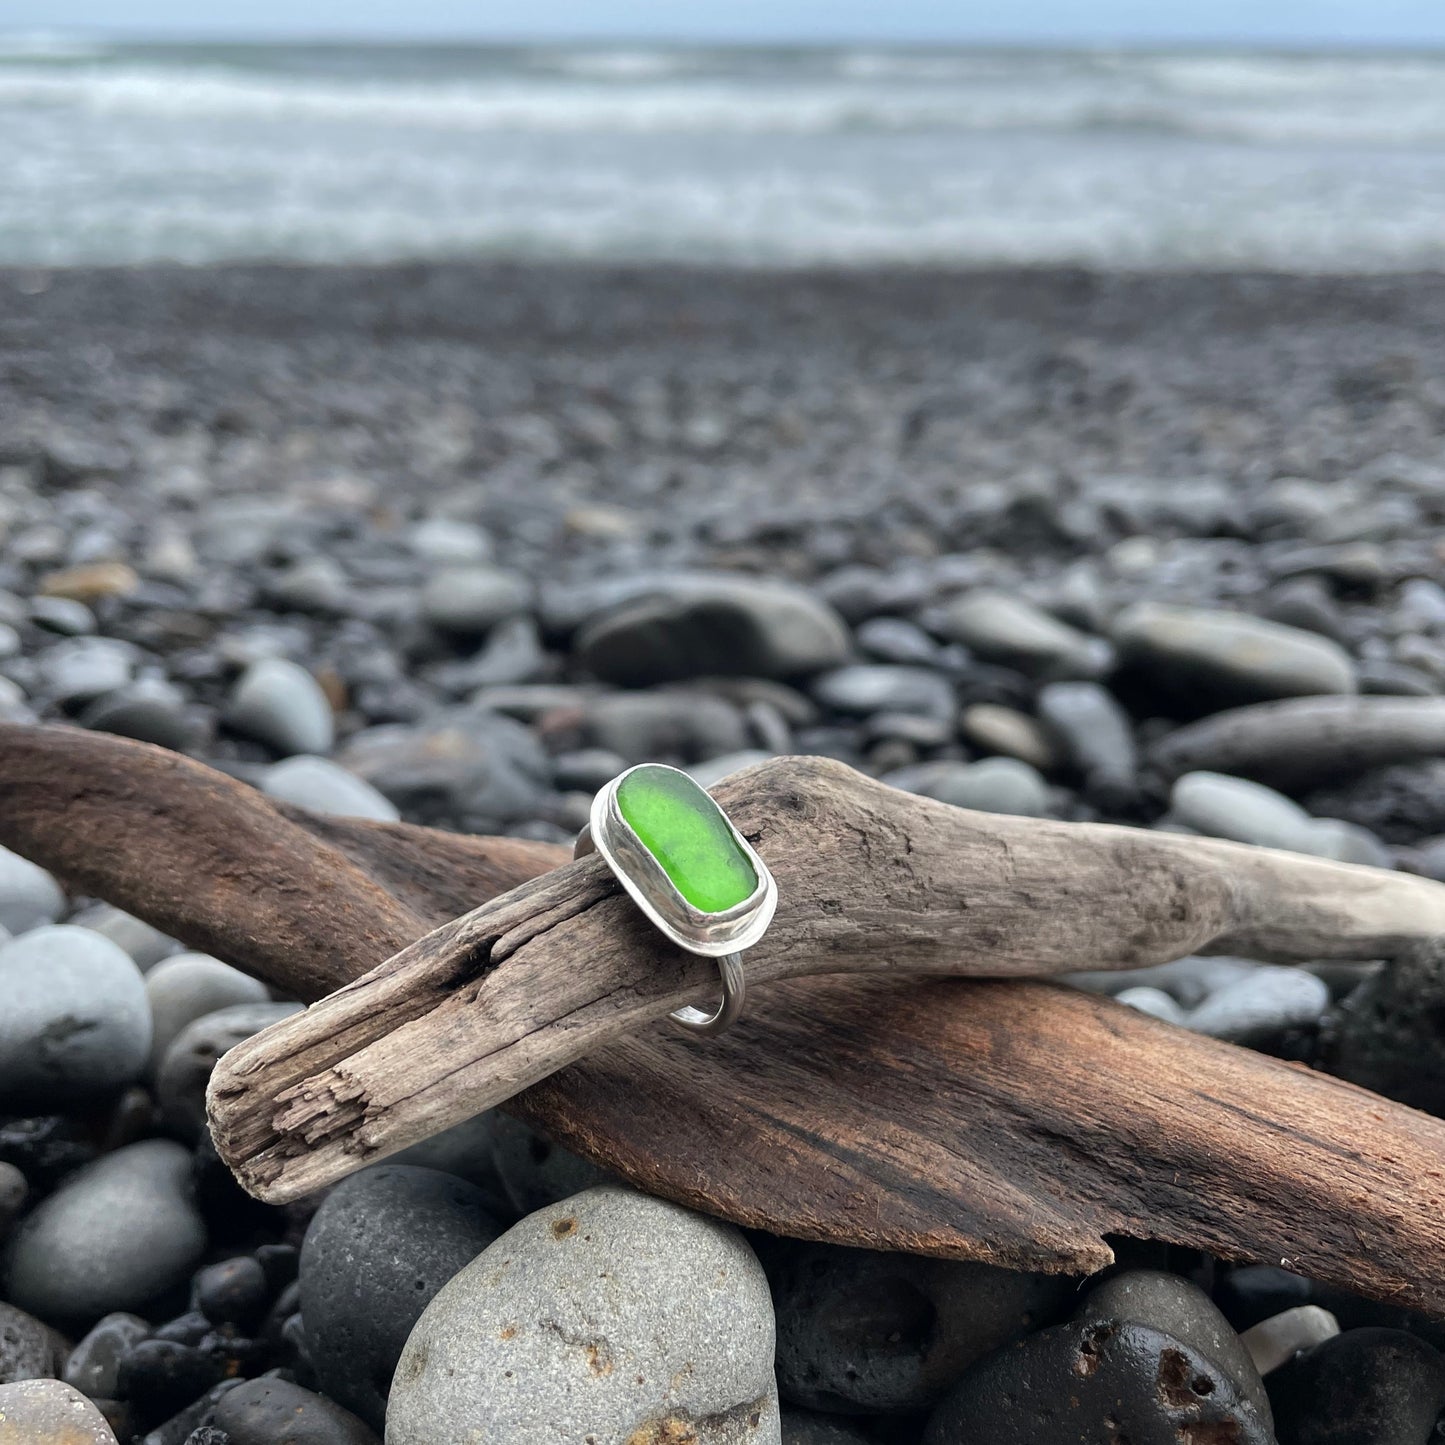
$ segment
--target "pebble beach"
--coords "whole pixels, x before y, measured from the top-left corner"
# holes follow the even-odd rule
[[[1034,270],[767,270],[422,262],[380,265],[0,269],[0,721],[69,723],[182,751],[280,800],[329,813],[570,844],[598,788],[637,761],[685,766],[704,786],[772,755],[826,754],[908,792],[983,812],[1142,825],[1445,879],[1445,277]],[[1116,1240],[1116,1267],[1087,1281],[789,1240],[735,1228],[634,1190],[499,1113],[479,1117],[293,1206],[262,1206],[233,1183],[205,1132],[204,1085],[222,1052],[301,1006],[0,849],[0,1441],[192,1445],[1145,1445],[1428,1445],[1445,1408],[1445,1326],[1408,1310],[1341,1294],[1278,1262],[1235,1263],[1145,1240]],[[1285,967],[1219,956],[1070,980],[1182,1027],[1335,1074],[1416,1108],[1445,1115],[1445,942],[1391,959]]]

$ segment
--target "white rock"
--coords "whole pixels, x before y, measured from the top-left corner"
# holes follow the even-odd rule
[[[1195,1031],[1237,1042],[1245,1042],[1290,1028],[1313,1024],[1324,1014],[1331,1000],[1327,984],[1315,975],[1299,969],[1267,966],[1216,992],[1188,1015],[1186,1025]]]
[[[1136,986],[1125,989],[1114,996],[1116,1001],[1163,1021],[1175,1024],[1182,1024],[1186,1017],[1185,1010],[1172,996],[1161,989],[1144,986]]]
[[[1340,1333],[1339,1323],[1332,1313],[1316,1305],[1304,1305],[1292,1308],[1263,1321],[1242,1332],[1241,1339],[1262,1376],[1292,1360],[1299,1351],[1311,1348]]]
[[[401,816],[396,806],[370,784],[329,759],[301,753],[269,767],[262,780],[262,790],[268,795],[298,806],[329,815],[357,817],[383,821],[397,821]]]
[[[283,755],[327,753],[334,743],[334,718],[330,702],[313,676],[299,665],[281,658],[265,658],[251,664],[234,687],[226,711],[226,722],[236,730],[264,742]]]

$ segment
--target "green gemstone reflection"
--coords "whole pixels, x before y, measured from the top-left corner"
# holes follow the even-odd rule
[[[745,901],[759,886],[753,865],[739,846],[716,802],[687,775],[663,766],[644,765],[631,771],[617,788],[616,803],[621,816],[666,873],[683,898],[703,913],[719,913]]]

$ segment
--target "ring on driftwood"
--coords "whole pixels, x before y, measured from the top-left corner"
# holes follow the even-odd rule
[[[777,890],[771,872],[718,805],[685,771],[658,764],[642,764],[626,770],[596,794],[587,826],[576,840],[574,858],[596,850],[649,920],[683,950],[717,959],[724,998],[712,1015],[690,1005],[671,1012],[670,1020],[692,1033],[715,1036],[730,1026],[742,1013],[746,986],[740,952],[761,940],[776,910]]]

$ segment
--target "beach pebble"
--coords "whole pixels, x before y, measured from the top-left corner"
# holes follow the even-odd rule
[[[20,934],[59,918],[65,907],[65,895],[57,882],[48,872],[8,849],[0,847],[0,925],[11,934]]]
[[[1026,816],[1043,816],[1048,810],[1048,791],[1046,782],[1035,768],[1014,758],[994,757],[970,764],[944,760],[913,765],[885,774],[882,781],[892,786],[955,806],[988,812]]]
[[[1074,1315],[1076,1319],[1098,1323],[1114,1321],[1144,1324],[1184,1343],[1217,1367],[1252,1406],[1265,1426],[1272,1425],[1271,1410],[1265,1387],[1249,1350],[1209,1296],[1195,1284],[1177,1274],[1154,1269],[1134,1269],[1115,1274],[1092,1289]]]
[[[1113,634],[1125,667],[1145,679],[1151,695],[1158,694],[1170,706],[1191,715],[1272,699],[1321,694],[1348,694],[1357,691],[1353,660],[1339,645],[1316,634],[1242,613],[1172,606],[1153,602],[1137,604],[1117,618]]]
[[[923,1445],[1071,1445],[1126,1438],[1132,1445],[1180,1445],[1180,1441],[1229,1441],[1231,1445],[1275,1445],[1272,1431],[1224,1370],[1185,1343],[1144,1323],[1076,1320],[1034,1334],[991,1355],[970,1369],[932,1412],[923,1436]]]
[[[441,1290],[413,1329],[397,1368],[387,1415],[386,1445],[550,1445],[591,1435],[597,1445],[692,1439],[698,1445],[781,1445],[774,1371],[774,1322],[766,1277],[738,1231],[666,1202],[607,1185],[535,1212],[508,1231]]]
[[[611,1180],[606,1171],[547,1139],[516,1118],[498,1111],[492,1117],[492,1161],[512,1208],[519,1214],[529,1214],[545,1206]]]
[[[205,1267],[197,1272],[193,1280],[192,1301],[194,1307],[214,1326],[232,1325],[244,1333],[252,1331],[261,1324],[270,1303],[271,1285],[265,1268],[261,1261],[250,1255],[241,1255]]]
[[[90,1398],[107,1399],[117,1397],[119,1385],[118,1369],[120,1360],[128,1351],[151,1333],[151,1325],[138,1315],[125,1312],[113,1312],[102,1317],[71,1350],[65,1362],[61,1378]]]
[[[962,644],[984,661],[1002,663],[1042,679],[1099,678],[1113,667],[1114,650],[1105,639],[1089,636],[1016,595],[990,590],[976,590],[962,595],[939,608],[927,620],[940,635]]]
[[[225,1432],[230,1445],[380,1445],[377,1435],[352,1413],[321,1395],[283,1379],[263,1376],[229,1389],[215,1405],[214,1425]],[[467,1437],[438,1433],[427,1445],[448,1445],[451,1440],[461,1441]]]
[[[236,1004],[203,1015],[186,1024],[172,1040],[157,1068],[154,1091],[157,1103],[168,1126],[186,1139],[195,1140],[205,1127],[205,1091],[216,1062],[228,1050],[273,1023],[301,1010],[300,1003],[257,1002]]]
[[[820,598],[788,582],[749,577],[698,573],[659,578],[648,592],[601,611],[584,625],[573,640],[573,652],[580,666],[606,681],[630,687],[715,675],[786,678],[813,673],[842,664],[849,652],[849,636],[841,617]]]
[[[29,1195],[29,1185],[25,1175],[14,1163],[0,1159],[0,1243],[8,1234],[11,1226],[23,1210]]]
[[[910,714],[951,721],[956,710],[954,690],[946,677],[924,668],[875,663],[849,665],[820,674],[812,680],[810,691],[814,699],[824,707],[849,716],[864,716],[882,711]]]
[[[819,1244],[793,1244],[768,1269],[777,1316],[777,1371],[780,1393],[791,1403],[821,1410],[871,1414],[921,1409],[935,1402],[972,1362],[1056,1316],[1071,1292],[1071,1281],[968,1262],[947,1261]]]
[[[959,728],[964,740],[983,752],[1015,758],[1042,772],[1047,772],[1058,766],[1059,754],[1052,738],[1037,720],[1015,709],[995,704],[981,703],[964,708],[959,720]]]
[[[115,1311],[140,1309],[155,1297],[185,1280],[206,1247],[206,1228],[190,1196],[190,1153],[174,1141],[151,1139],[115,1151],[68,1178],[55,1193],[43,1200],[18,1228],[5,1255],[4,1296],[46,1320],[90,1320]]]
[[[428,673],[428,679],[456,694],[472,692],[480,688],[525,683],[546,672],[547,659],[536,620],[530,614],[519,614],[500,621],[490,629],[485,641],[475,654],[463,661],[442,664]]]
[[[31,600],[29,614],[32,621],[46,631],[68,637],[80,637],[95,633],[97,623],[94,612],[85,604],[74,599],[38,596]]]
[[[151,1044],[151,1019],[143,979],[132,959],[113,943],[87,930],[66,925],[52,925],[34,929],[0,948],[0,1092],[0,1099],[8,1103],[77,1101],[97,1097],[139,1078]]]
[[[1403,1330],[1360,1327],[1335,1335],[1272,1372],[1268,1381],[1279,1445],[1427,1445],[1445,1397],[1445,1362],[1432,1346]]]
[[[1320,832],[1314,819],[1294,801],[1259,783],[1217,773],[1200,771],[1184,774],[1173,783],[1170,799],[1172,816],[1198,833],[1260,846],[1321,855],[1333,839]]]
[[[421,614],[425,620],[440,631],[465,637],[479,637],[504,619],[526,611],[532,603],[532,589],[526,578],[518,573],[485,565],[447,566],[433,574],[425,583],[421,596]]]
[[[199,741],[199,730],[181,690],[163,679],[142,679],[96,698],[78,717],[79,724],[89,729],[117,735],[184,752]]]
[[[269,1002],[270,996],[265,984],[216,959],[201,953],[179,953],[160,962],[145,975],[144,986],[152,1017],[152,1042],[147,1071],[154,1077],[172,1041],[188,1024],[204,1016],[233,1005]]]
[[[328,753],[335,740],[335,721],[330,701],[312,674],[295,663],[282,658],[269,657],[253,662],[233,687],[224,713],[226,723],[234,730],[264,743],[281,755]]]
[[[1160,1020],[1174,1024],[1184,1024],[1187,1012],[1174,997],[1160,989],[1146,986],[1134,986],[1122,990],[1114,995],[1116,1001]]]
[[[54,1379],[34,1379],[0,1385],[0,1445],[117,1445],[117,1438],[102,1414],[90,1400],[66,1384]]]
[[[406,1165],[435,1170],[454,1175],[477,1187],[482,1193],[490,1210],[500,1218],[512,1219],[513,1209],[499,1176],[493,1156],[494,1136],[498,1122],[505,1117],[492,1111],[483,1111],[388,1157],[389,1165]]]
[[[300,1260],[301,1315],[317,1381],[326,1394],[380,1430],[385,1420],[387,1392],[397,1360],[416,1321],[441,1287],[494,1241],[501,1230],[481,1191],[455,1176],[428,1169],[382,1163],[346,1179],[328,1195],[307,1229]]]
[[[27,1379],[56,1378],[61,1372],[68,1349],[66,1340],[48,1325],[12,1305],[0,1302],[0,1385]]]
[[[137,651],[132,645],[115,639],[100,637],[78,637],[55,645],[40,655],[38,660],[42,691],[61,705],[80,705],[124,687],[130,682],[136,665]]]
[[[1104,800],[1132,793],[1136,785],[1139,759],[1129,716],[1110,692],[1099,683],[1088,681],[1052,682],[1040,689],[1035,705],[1042,724],[1058,739],[1060,747],[1089,792],[1098,793]]]
[[[855,641],[861,650],[878,662],[926,667],[937,664],[942,652],[939,643],[915,623],[899,617],[873,617],[859,624],[855,633]]]
[[[781,1419],[781,1445],[872,1445],[876,1437],[865,1433],[858,1427],[837,1417],[793,1409],[784,1409]]]
[[[122,948],[144,974],[162,959],[182,951],[182,945],[140,919],[108,904],[101,903],[89,906],[69,919],[69,923],[99,934]]]
[[[739,771],[771,760],[773,754],[757,749],[745,749],[738,752],[727,754],[692,765],[686,770],[702,788],[711,789],[724,779]]]
[[[167,1417],[184,1408],[222,1380],[226,1375],[227,1363],[220,1351],[202,1349],[195,1345],[164,1338],[149,1338],[137,1342],[122,1355],[117,1365],[118,1397],[131,1403],[138,1412],[151,1419]]]
[[[1330,1005],[1329,985],[1313,974],[1296,968],[1265,966],[1213,993],[1187,1016],[1186,1026],[1195,1031],[1240,1044],[1258,1041],[1292,1028],[1307,1027],[1317,1023]]]
[[[394,804],[369,783],[328,759],[312,755],[298,754],[272,765],[262,775],[261,788],[268,796],[323,814],[396,822],[401,814]]]
[[[747,728],[740,709],[721,697],[681,690],[660,690],[651,692],[619,693],[595,697],[584,706],[581,719],[582,742],[618,754],[629,763],[663,759],[698,761],[743,750],[748,746]]]
[[[1368,830],[1374,835],[1393,842],[1408,843],[1419,837],[1445,832],[1445,756],[1433,759],[1393,765],[1366,773],[1346,785],[1311,793],[1308,802],[1315,811]]]
[[[1299,1352],[1311,1348],[1340,1333],[1340,1327],[1335,1315],[1316,1305],[1300,1305],[1265,1319],[1245,1330],[1240,1337],[1261,1376],[1266,1375],[1293,1359]]]
[[[458,518],[446,516],[431,516],[415,522],[406,532],[405,542],[415,554],[431,563],[444,564],[483,562],[491,558],[493,551],[491,538],[482,527]]]

